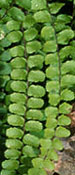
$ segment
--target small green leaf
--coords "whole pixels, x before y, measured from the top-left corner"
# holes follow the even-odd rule
[[[73,30],[69,29],[66,29],[57,34],[58,45],[59,44],[65,45],[68,44],[69,41],[74,37],[74,33]],[[69,36],[68,34],[69,32]]]
[[[59,112],[63,114],[69,114],[71,111],[72,107],[73,106],[65,102],[63,103],[59,106]]]
[[[28,90],[28,94],[29,96],[38,97],[43,97],[45,95],[45,91],[44,87],[43,87],[39,85],[31,85]]]
[[[40,121],[43,120],[43,114],[40,110],[36,110],[34,109],[32,110],[28,110],[26,114],[26,117],[27,119],[40,120]]]
[[[5,50],[0,56],[0,60],[3,61],[10,61],[11,60],[11,56],[8,50]]]
[[[16,92],[24,92],[25,94],[26,90],[26,83],[22,81],[13,81],[11,84],[11,89]]]
[[[9,138],[14,138],[15,139],[16,138],[21,139],[23,135],[23,131],[21,129],[14,127],[12,128],[10,128],[6,130],[6,136]]]
[[[57,81],[47,81],[46,86],[47,91],[51,93],[59,93],[59,82]]]
[[[34,18],[37,23],[50,23],[51,21],[51,17],[47,10],[42,10],[44,11],[39,11],[34,14]]]
[[[6,142],[6,146],[7,148],[16,149],[21,149],[21,148],[23,144],[20,140],[16,139],[7,139]]]
[[[51,14],[57,14],[61,8],[65,5],[65,3],[61,3],[60,1],[60,3],[56,2],[49,4]]]
[[[53,128],[46,128],[44,131],[44,137],[46,138],[50,138],[51,139],[54,135],[55,133]]]
[[[43,148],[50,149],[52,145],[52,143],[50,139],[40,139],[40,143]]]
[[[56,130],[56,136],[59,137],[69,137],[70,135],[70,131],[67,129],[63,127],[59,126]]]
[[[8,15],[12,17],[14,20],[21,21],[21,22],[24,21],[25,17],[25,16],[22,10],[19,8],[13,6],[12,9],[11,7],[8,13]]]
[[[68,58],[71,54],[71,46],[65,46],[67,47],[62,47],[64,48],[60,49],[59,53],[61,61],[67,60],[65,59]]]
[[[43,51],[47,53],[51,52],[55,52],[57,50],[57,46],[55,41],[46,41],[43,47]]]
[[[2,170],[1,173],[1,175],[16,175],[16,172],[12,170],[13,171],[9,170]]]
[[[27,121],[25,125],[26,131],[30,131],[30,132],[34,131],[35,132],[41,132],[41,131],[43,128],[42,123],[41,123],[38,121],[28,121],[28,123]]]
[[[57,52],[52,54],[47,54],[45,58],[45,63],[46,65],[51,64],[53,65],[58,63],[58,56]]]
[[[18,93],[14,93],[10,94],[10,101],[13,102],[24,104],[25,104],[26,100],[26,96],[24,94]]]
[[[27,156],[28,157],[36,157],[37,156],[39,152],[38,149],[34,148],[31,146],[27,146],[29,145],[23,147],[23,154]]]
[[[48,153],[48,159],[56,161],[58,161],[59,158],[58,155],[54,149],[53,148],[49,150]]]
[[[34,56],[29,56],[28,59],[28,64],[29,68],[37,67],[37,68],[41,69],[43,67],[44,57],[41,55],[32,55]]]
[[[62,115],[58,117],[58,125],[65,126],[66,125],[70,125],[71,124],[71,120],[68,116]]]
[[[18,1],[16,0],[16,4],[21,7],[27,10],[30,9],[31,5],[31,0],[21,0],[23,1],[19,0]]]
[[[19,166],[19,162],[16,160],[6,160],[2,162],[2,166],[4,169],[11,170],[17,170]]]
[[[71,90],[65,89],[61,92],[61,100],[68,101],[70,101],[74,99],[74,94]]]
[[[46,171],[44,169],[40,168],[32,168],[28,170],[28,175],[36,175],[34,174],[39,175],[47,175]]]
[[[44,101],[42,99],[38,98],[31,98],[29,99],[27,104],[29,108],[36,108],[34,109],[39,108],[40,108],[44,105]]]
[[[34,28],[30,28],[24,32],[24,37],[26,41],[30,41],[36,38],[38,33],[38,31]]]
[[[20,29],[20,23],[14,20],[11,20],[7,22],[6,25],[6,26],[9,31],[18,30]]]
[[[0,61],[0,75],[7,75],[11,73],[11,67],[9,63],[7,63]]]
[[[8,123],[13,126],[23,126],[24,122],[24,118],[17,115],[9,115],[7,119]]]
[[[39,168],[43,168],[44,167],[43,163],[43,159],[41,158],[36,158],[32,160],[32,163],[34,167]]]
[[[71,73],[69,74],[74,74],[75,76],[75,61],[71,60],[72,61],[67,61],[64,63],[63,64],[61,70],[62,74]]]
[[[21,57],[16,57],[16,58],[11,60],[10,65],[11,63],[12,68],[19,68],[17,69],[21,68],[25,68],[26,66],[26,62],[25,58]]]
[[[46,127],[52,129],[50,128],[55,128],[57,125],[57,120],[55,118],[51,118],[50,115],[48,118],[47,116]]]
[[[72,16],[65,14],[61,14],[57,16],[56,21],[58,23],[67,24],[71,22],[72,18]]]
[[[0,4],[0,8],[7,8],[9,4],[9,1],[7,0],[1,0]]]
[[[26,73],[27,75],[26,70],[22,69],[13,69],[13,71],[11,73],[11,78],[14,80],[26,80]]]
[[[1,46],[5,48],[9,47],[11,44],[11,42],[6,38],[8,37],[6,37],[2,39],[0,43],[0,47]]]
[[[20,155],[20,151],[19,151],[15,149],[7,149],[4,153],[6,158],[9,159],[18,159]]]
[[[53,79],[51,80],[56,79],[57,81],[59,73],[58,66],[57,67],[51,66],[49,66],[46,70],[46,77],[51,79]]]
[[[26,49],[27,53],[31,54],[34,53],[38,52],[41,48],[42,47],[40,42],[36,40],[34,41],[28,42],[26,45]]]
[[[51,162],[48,158],[44,160],[43,165],[44,163],[44,168],[46,168],[51,171],[54,170],[55,167],[53,162],[52,161]]]
[[[41,0],[43,1],[39,0],[34,1],[36,0],[32,0],[31,4],[32,2],[31,8],[34,12],[35,11],[46,9],[46,0]]]
[[[52,145],[54,149],[58,150],[62,150],[64,147],[62,143],[62,141],[57,138],[54,138],[52,142]]]
[[[63,76],[61,80],[61,86],[64,87],[70,88],[71,87],[75,85],[75,76],[73,75],[68,74],[64,76]]]
[[[32,15],[29,14],[25,16],[25,21],[24,19],[23,26],[24,28],[28,28],[32,27],[35,23],[35,21]]]
[[[36,147],[40,146],[39,145],[39,138],[35,136],[30,134],[26,134],[23,139],[23,142],[28,145]]]
[[[43,71],[37,70],[33,71],[33,70],[29,72],[28,79],[30,82],[43,82],[45,79],[45,73],[44,75]]]
[[[54,107],[46,107],[45,109],[45,113],[47,117],[50,116],[52,116],[53,118],[57,118],[56,117],[58,114],[58,108]]]
[[[8,41],[12,42],[10,43],[15,43],[20,41],[22,37],[22,32],[18,31],[13,31],[9,33],[6,38],[8,39]]]
[[[46,26],[42,28],[41,33],[41,37],[45,39],[46,40],[54,40],[55,39],[55,35],[54,28],[51,26]]]
[[[9,106],[9,111],[12,113],[20,115],[24,115],[26,109],[22,104],[16,103],[18,104],[15,103],[10,105]]]
[[[23,56],[24,56],[24,47],[20,45],[13,47],[9,50],[9,54],[10,53],[12,57]]]
[[[51,93],[48,95],[49,99],[49,103],[54,106],[57,106],[59,104],[60,100],[60,96],[57,94],[51,94]]]

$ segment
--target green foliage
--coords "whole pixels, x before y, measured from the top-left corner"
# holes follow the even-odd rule
[[[53,172],[51,171],[55,169],[54,163],[58,161],[59,158],[57,152],[62,150],[64,147],[62,143],[61,138],[70,137],[70,131],[65,127],[71,124],[71,120],[68,116],[72,109],[72,104],[75,98],[74,86],[75,84],[75,33],[73,24],[73,13],[63,12],[63,9],[67,9],[67,1],[59,2],[56,0],[55,2],[44,0],[15,0],[15,2],[11,0],[1,0],[0,5],[0,90],[1,88],[0,97],[0,114],[1,120],[0,124],[1,138],[3,142],[1,146],[1,151],[3,151],[5,158],[4,160],[3,154],[1,159],[2,165],[1,175],[17,175],[15,174],[24,175],[47,175],[47,171]],[[72,1],[68,0],[71,5],[72,7]],[[3,147],[5,141],[5,147]]]

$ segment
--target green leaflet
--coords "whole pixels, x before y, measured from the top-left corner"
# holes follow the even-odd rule
[[[38,121],[28,121],[27,123],[26,121],[25,129],[26,127],[26,131],[28,131],[32,132],[32,131],[36,132],[40,132],[43,128],[42,124]]]
[[[11,82],[11,88],[13,91],[20,92],[24,92],[25,94],[26,90],[26,83],[22,81],[23,82],[19,81],[15,81]]]
[[[31,8],[34,12],[35,11],[46,9],[46,0],[41,0],[43,1],[39,0],[34,1],[36,0],[32,0],[31,3]]]
[[[57,120],[55,118],[47,117],[46,126],[48,128],[55,128],[57,125]]]
[[[53,148],[49,150],[48,155],[48,159],[56,161],[58,161],[59,158],[58,155],[54,149]],[[54,170],[54,167],[53,168]]]
[[[0,75],[7,75],[11,73],[11,69],[10,65],[4,62],[0,61]]]
[[[8,50],[5,50],[0,56],[0,60],[3,61],[7,61],[11,60],[11,56]]]
[[[73,86],[74,84],[75,86],[75,76],[74,75],[66,74],[66,75],[62,77],[61,82],[61,86],[64,87],[68,88]]]
[[[24,57],[16,57],[16,58],[11,60],[10,65],[11,63],[12,68],[19,68],[17,69],[21,68],[25,68],[26,66],[26,61]]]
[[[62,71],[62,74],[70,73],[71,74],[75,74],[75,61],[71,60],[72,61],[67,61],[64,63],[63,63],[61,71]]]
[[[9,111],[12,113],[20,115],[24,115],[26,109],[25,106],[21,105],[23,104],[16,103],[18,104],[14,103],[9,106]]]
[[[23,56],[24,56],[24,47],[20,45],[19,45],[17,46],[16,46],[10,49],[9,51],[12,57]]]
[[[13,6],[9,11],[8,15],[11,16],[14,20],[21,21],[21,22],[24,21],[25,17],[23,12],[18,8]]]
[[[49,139],[41,139],[40,142],[41,146],[46,149],[47,149],[47,150],[51,148],[52,144],[51,140]]]
[[[19,0],[18,1],[16,0],[16,4],[21,7],[27,10],[30,9],[31,5],[31,0],[21,0],[23,1]]]
[[[45,90],[42,86],[38,85],[31,85],[28,90],[28,94],[29,96],[38,97],[43,97],[45,94]]]
[[[28,80],[31,82],[43,82],[45,79],[45,75],[42,71],[38,70],[34,71],[30,71],[28,76]]]
[[[35,21],[32,15],[28,14],[29,15],[25,16],[25,21],[24,19],[23,26],[24,28],[28,28],[32,27],[35,23]]]
[[[61,92],[61,100],[68,101],[70,101],[74,99],[74,94],[71,90],[65,89]]]
[[[54,40],[55,38],[54,28],[51,26],[46,26],[42,28],[41,33],[41,37],[46,40]]]
[[[23,139],[23,141],[26,145],[27,144],[31,146],[38,147],[39,145],[39,138],[35,136],[30,134],[26,134]]]
[[[47,54],[45,58],[45,63],[46,65],[51,64],[53,65],[58,63],[58,54],[56,53],[52,53],[54,54]]]
[[[44,57],[41,55],[32,55],[34,56],[29,56],[28,59],[28,64],[29,68],[33,68],[36,67],[40,69],[43,67]]]
[[[43,47],[43,51],[47,53],[51,52],[55,52],[57,50],[57,46],[55,41],[46,41],[46,42]]]
[[[64,24],[62,23],[66,24],[70,23],[72,19],[72,16],[65,14],[59,14],[57,17],[55,22],[57,23],[61,23]]]
[[[24,32],[24,37],[26,41],[30,41],[36,38],[38,33],[38,32],[35,28],[31,28],[27,30]]]
[[[35,41],[29,42],[26,44],[26,50],[28,54],[30,54],[38,52],[41,48],[42,47],[40,42],[36,40]]]
[[[7,170],[2,170],[1,173],[1,175],[16,175],[16,172],[15,171]]]
[[[12,93],[10,96],[10,101],[13,102],[25,104],[26,100],[26,96],[24,94],[18,93]],[[20,98],[20,102],[19,100]]]
[[[66,137],[70,136],[70,131],[67,129],[63,127],[59,126],[56,130],[56,136],[60,138],[61,137]]]
[[[47,175],[46,171],[41,168],[32,168],[28,170],[28,175],[35,175],[36,172],[36,175]]]
[[[11,73],[11,78],[14,80],[26,80],[26,70],[22,69],[13,69],[13,71]]]
[[[9,115],[7,119],[8,123],[13,126],[23,126],[24,124],[24,118],[17,115]]]
[[[7,139],[6,142],[6,146],[7,148],[16,149],[21,149],[21,148],[23,144],[20,140],[16,139]]]
[[[46,116],[53,116],[53,118],[57,118],[56,117],[58,114],[58,108],[56,107],[46,107],[45,112]]]
[[[42,10],[44,11],[39,11],[34,14],[34,18],[37,23],[46,23],[49,22],[47,23],[51,22],[51,17],[47,10]]]
[[[29,108],[36,108],[34,109],[39,108],[40,108],[44,105],[44,101],[42,99],[38,98],[31,98],[27,101],[29,102],[27,103]]]
[[[0,43],[1,46],[5,48],[10,46],[11,44],[11,43],[7,38],[3,38]]]
[[[15,149],[7,149],[5,152],[5,157],[8,159],[18,159],[20,155],[20,151],[19,151]]]
[[[57,67],[55,66],[56,67],[50,66],[46,69],[46,77],[53,80],[54,79],[58,80],[59,70],[58,69],[58,65]]]
[[[58,93],[59,91],[59,82],[57,81],[47,81],[46,86],[46,90],[51,93],[51,92],[54,93]]]
[[[53,106],[57,106],[59,104],[60,100],[60,96],[57,94],[49,94],[48,98],[49,96],[49,103]]]
[[[6,160],[2,162],[2,167],[5,169],[10,170],[14,170],[18,169],[19,165],[19,162],[16,160]]]
[[[22,32],[18,31],[14,31],[10,32],[7,36],[7,39],[12,43],[19,42],[22,38]]]
[[[19,30],[20,28],[20,23],[14,20],[11,20],[6,23],[6,28],[7,26],[8,31]]]
[[[73,106],[65,102],[61,104],[59,108],[59,112],[63,114],[69,114],[71,111],[72,107]]]
[[[62,115],[60,116],[59,116],[58,120],[58,124],[63,126],[68,125],[72,124],[71,123],[71,120],[68,116]]]
[[[40,120],[40,121],[43,120],[44,117],[42,112],[40,110],[32,109],[30,110],[28,110],[26,114],[26,117],[27,119]]]
[[[68,44],[69,41],[74,37],[74,33],[73,30],[69,29],[66,29],[57,34],[57,38],[58,44],[60,44],[64,45]],[[69,32],[69,36],[68,34]]]
[[[55,132],[54,133],[54,128],[46,128],[44,131],[44,137],[46,138],[50,138],[50,139],[54,136]]]
[[[34,148],[31,146],[24,146],[23,150],[23,154],[28,157],[37,157],[38,153],[39,153],[38,149]]]
[[[57,139],[59,138],[54,138],[52,144],[53,148],[57,150],[62,150],[64,146],[63,145],[61,141],[62,140]]]
[[[65,3],[61,3],[56,2],[49,4],[51,14],[57,14],[61,8],[65,5]]]
[[[9,138],[15,138],[13,139],[17,138],[21,139],[23,135],[23,131],[21,129],[14,127],[15,128],[10,128],[6,130],[6,136]]]

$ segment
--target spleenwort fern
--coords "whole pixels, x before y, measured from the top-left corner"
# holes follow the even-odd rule
[[[3,8],[0,11],[1,21],[0,26],[1,30],[0,37],[0,45],[1,49],[0,64],[2,68],[0,72],[1,77],[3,81],[2,91],[6,91],[1,93],[3,98],[5,98],[5,103],[4,107],[5,113],[7,107],[7,123],[6,136],[6,140],[5,144],[7,149],[4,153],[6,159],[2,163],[2,168],[1,175],[28,175],[47,175],[47,171],[51,171],[55,169],[54,165],[57,160],[58,162],[58,156],[57,151],[63,150],[63,146],[60,138],[70,136],[70,131],[64,126],[70,125],[71,121],[66,114],[69,114],[72,108],[71,102],[74,100],[75,70],[75,65],[74,58],[75,53],[74,48],[75,44],[74,37],[75,36],[74,32],[70,26],[73,20],[71,16],[66,14],[61,14],[61,9],[67,4],[64,2],[55,2],[43,0],[16,0],[12,2],[11,0],[5,1],[1,0],[0,8]]]

